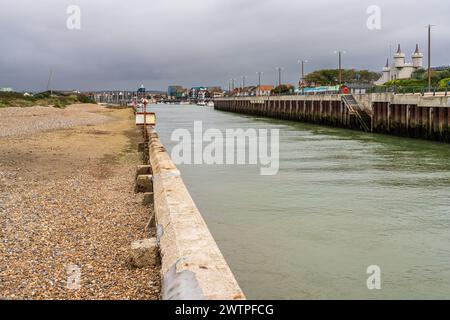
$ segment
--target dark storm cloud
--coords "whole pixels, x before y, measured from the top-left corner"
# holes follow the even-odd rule
[[[344,67],[372,69],[378,71],[384,63],[389,51],[389,45],[395,46],[399,41],[408,57],[417,42],[426,51],[426,24],[431,23],[438,25],[433,31],[434,65],[450,64],[449,53],[450,22],[448,18],[450,3],[437,0],[420,1],[352,0],[335,1],[325,0],[308,1],[290,0],[134,0],[130,1],[44,0],[36,1],[14,0],[2,0],[0,15],[0,42],[2,46],[0,53],[0,86],[10,86],[18,90],[40,90],[45,89],[50,68],[54,70],[54,87],[80,90],[116,88],[133,89],[143,82],[147,88],[165,89],[168,84],[195,85],[227,85],[228,79],[248,75],[248,83],[256,81],[256,71],[264,71],[264,83],[275,83],[275,66],[283,66],[285,80],[294,83],[298,72],[297,59],[304,58],[309,60],[308,69],[334,68],[336,63],[335,49],[347,50],[344,60]],[[367,15],[366,10],[369,5],[379,5],[382,10],[382,30],[369,31],[366,26]],[[67,7],[72,4],[81,6],[81,30],[66,29]]]

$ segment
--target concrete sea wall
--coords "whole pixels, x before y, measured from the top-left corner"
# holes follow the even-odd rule
[[[246,299],[235,278],[212,236],[207,226],[183,182],[180,173],[170,158],[153,127],[149,129],[149,159],[153,173],[153,185],[155,214],[157,229],[157,239],[159,244],[161,256],[162,290],[162,298],[166,300],[233,300]]]
[[[367,124],[371,132],[396,135],[408,137],[434,140],[449,143],[450,139],[449,127],[450,123],[449,113],[450,107],[450,96],[442,96],[407,94],[378,93],[376,94],[365,94],[353,96],[360,110],[369,116]],[[344,102],[343,95],[334,95],[292,96],[270,97],[240,97],[215,99],[215,109],[225,111],[290,120],[359,130],[363,130],[356,114],[350,110]]]
[[[450,104],[450,99],[446,96],[433,96],[407,95],[397,95],[375,94],[370,97],[370,103],[373,110],[373,132],[384,133],[414,138],[426,139],[450,143],[450,135],[449,130],[450,120],[449,116]]]

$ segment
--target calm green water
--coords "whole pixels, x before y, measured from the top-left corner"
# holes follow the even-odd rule
[[[203,107],[158,105],[152,107],[158,114],[158,131],[169,152],[174,143],[169,140],[173,130],[179,128],[193,129],[194,120],[202,120],[204,129],[249,128],[280,128],[280,170],[277,176],[261,176],[258,166],[231,166],[179,165],[183,178],[232,270],[249,299],[339,299],[450,298],[450,145],[368,134],[344,130],[226,113]],[[382,290],[368,291],[366,269],[370,265],[379,265],[382,273]]]

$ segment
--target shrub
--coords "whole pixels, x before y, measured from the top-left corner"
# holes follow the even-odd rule
[[[95,103],[93,104],[97,103],[90,97],[86,95],[82,94],[80,94],[79,96],[78,94],[78,99],[80,103]]]
[[[398,79],[396,80],[392,80],[384,84],[384,86],[407,87],[422,87],[427,86],[427,82],[423,80],[413,79]]]
[[[450,88],[450,77],[446,78],[445,78],[439,81],[439,88]]]
[[[43,106],[47,106],[52,105],[58,108],[63,108],[69,105],[79,103],[95,103],[95,101],[88,96],[83,94],[72,94],[64,95],[56,93],[50,96],[50,92],[44,92],[36,94],[33,96],[25,96],[21,93],[11,92],[0,92],[0,107],[26,107],[38,105]]]

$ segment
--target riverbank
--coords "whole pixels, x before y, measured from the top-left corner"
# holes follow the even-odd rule
[[[94,105],[75,105],[62,110],[51,108],[4,109],[0,109],[0,217],[2,239],[0,246],[0,299],[158,299],[160,289],[159,268],[130,269],[126,263],[131,242],[145,238],[144,231],[150,210],[142,205],[142,196],[134,193],[135,166],[141,162],[136,146],[141,133],[134,127],[132,110],[111,110]],[[73,279],[76,283],[79,277],[79,287],[68,286]]]
[[[450,143],[450,97],[446,93],[435,95],[379,93],[371,94],[330,94],[262,97],[245,97],[223,98],[215,99],[215,109],[220,110],[278,119],[289,120],[376,133],[439,141]]]

